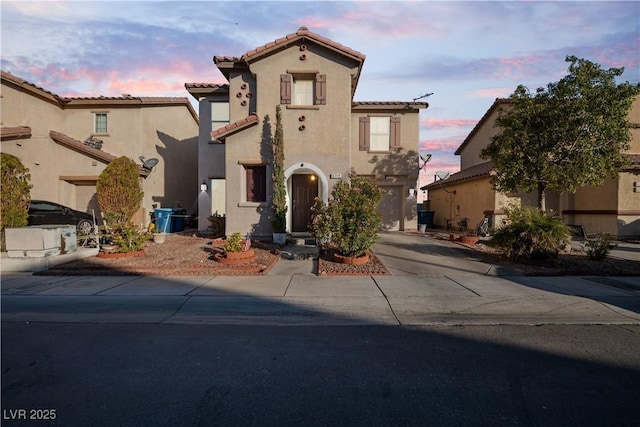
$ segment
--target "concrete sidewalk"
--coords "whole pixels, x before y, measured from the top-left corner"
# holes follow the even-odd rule
[[[492,276],[464,273],[444,276],[319,277],[309,274],[276,275],[257,277],[196,276],[180,277],[93,276],[60,277],[56,276],[2,275],[2,321],[192,323],[282,325],[432,325],[444,324],[471,325],[518,324],[640,324],[640,277],[554,277]]]

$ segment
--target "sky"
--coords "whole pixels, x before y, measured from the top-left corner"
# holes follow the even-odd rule
[[[1,68],[60,96],[167,96],[190,97],[183,85],[188,82],[226,83],[212,61],[214,55],[240,56],[245,52],[296,31],[300,26],[367,55],[354,101],[411,101],[428,93],[429,108],[420,112],[420,153],[433,155],[420,175],[420,186],[433,181],[436,169],[453,173],[459,170],[459,157],[453,154],[496,98],[509,96],[520,83],[532,90],[567,75],[566,55],[574,55],[600,64],[604,68],[625,67],[621,81],[640,82],[640,1],[334,1],[130,1],[1,1]]]

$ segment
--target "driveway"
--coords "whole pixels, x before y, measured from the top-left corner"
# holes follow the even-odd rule
[[[381,232],[374,248],[374,252],[383,262],[393,276],[435,276],[440,277],[452,274],[477,274],[497,276],[513,276],[522,275],[517,270],[492,264],[480,255],[460,245],[444,240],[439,240],[428,234],[397,232]]]

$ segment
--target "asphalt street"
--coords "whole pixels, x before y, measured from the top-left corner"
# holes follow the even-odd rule
[[[493,266],[445,243],[425,241],[424,237],[391,234],[376,248],[393,275],[373,277],[317,277],[310,272],[310,262],[282,262],[266,277],[167,277],[87,276],[67,277],[2,274],[2,426],[105,426],[285,426],[311,425],[386,426],[391,425],[448,426],[637,426],[640,415],[640,277],[527,277]]]
[[[4,323],[2,327],[2,426],[50,425],[55,426],[242,426],[347,425],[386,426],[393,425],[472,426],[636,426],[640,416],[640,326],[583,326],[579,325],[422,327],[373,326],[304,327],[114,324]],[[32,417],[54,413],[55,419],[47,421],[10,419],[22,409]]]

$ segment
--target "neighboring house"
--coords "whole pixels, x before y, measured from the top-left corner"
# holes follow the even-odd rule
[[[94,187],[99,175],[112,160],[120,156],[126,156],[134,160],[140,167],[144,196],[141,209],[134,218],[137,223],[148,224],[153,207],[182,207],[190,213],[197,212],[198,182],[196,172],[198,116],[187,98],[136,97],[132,96],[72,98],[61,97],[2,70],[2,104],[1,151],[18,157],[30,171],[32,185],[31,198],[50,200],[78,210],[90,212],[94,209],[100,218]],[[141,155],[147,160],[155,158],[159,162],[151,169],[142,165]]]
[[[214,63],[227,79],[229,84],[187,83],[186,88],[199,102],[201,121],[199,143],[199,182],[206,184],[206,192],[201,193],[199,208],[199,229],[206,229],[209,224],[207,217],[214,212],[226,215],[226,234],[237,232],[266,237],[272,234],[270,221],[272,194],[272,138],[275,132],[276,105],[281,107],[284,138],[286,184],[288,209],[287,232],[307,232],[313,204],[316,196],[326,202],[338,179],[346,179],[352,170],[376,181],[385,191],[379,206],[385,229],[398,230],[417,228],[415,189],[418,169],[419,111],[428,107],[428,103],[412,102],[354,102],[353,98],[365,59],[365,55],[300,27],[298,31],[248,52],[239,57],[215,56]]]
[[[468,228],[473,229],[488,214],[491,219],[491,227],[499,225],[504,216],[503,206],[511,202],[521,202],[525,205],[536,205],[535,194],[505,194],[495,191],[490,182],[490,175],[493,168],[492,162],[480,158],[480,151],[490,143],[492,137],[499,131],[493,124],[501,108],[508,108],[509,99],[497,99],[456,151],[455,155],[460,155],[461,170],[445,180],[438,180],[421,188],[428,191],[431,210],[435,211],[435,224],[439,226],[447,226],[447,219],[455,229],[466,217]],[[546,196],[546,207],[562,215],[565,223],[583,225],[588,233],[606,232],[618,238],[632,238],[640,236],[640,97],[636,97],[629,114],[629,121],[632,123],[630,149],[626,152],[631,164],[621,172],[617,179],[607,178],[601,186],[587,186],[579,188],[575,194],[565,193],[559,194],[547,191]]]

